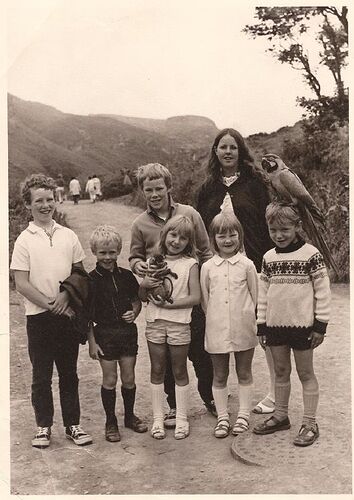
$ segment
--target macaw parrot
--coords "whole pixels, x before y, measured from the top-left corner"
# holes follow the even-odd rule
[[[325,219],[323,214],[306,188],[298,176],[289,168],[285,164],[280,157],[274,154],[266,154],[262,159],[262,168],[266,173],[270,181],[272,190],[273,198],[278,201],[282,201],[296,205],[299,210],[303,227],[309,238],[322,254],[327,266],[332,268],[338,276],[338,267],[331,254],[323,234],[326,230],[325,225]]]

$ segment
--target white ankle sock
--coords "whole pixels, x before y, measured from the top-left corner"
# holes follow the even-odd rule
[[[163,410],[164,384],[150,384],[151,386],[152,404],[153,416],[154,422],[159,422],[163,427],[163,419],[164,415]]]
[[[222,417],[224,417],[228,419],[229,417],[227,406],[228,396],[228,387],[226,386],[223,388],[218,388],[214,386],[212,386],[212,390],[215,404],[218,415],[218,420]]]
[[[176,402],[176,425],[177,425],[179,421],[187,421],[187,413],[189,394],[189,384],[188,384],[184,386],[180,386],[176,384],[175,388]]]
[[[249,419],[252,401],[253,393],[253,383],[247,385],[241,384],[238,385],[239,391],[239,407],[238,416],[246,418],[247,420]]]

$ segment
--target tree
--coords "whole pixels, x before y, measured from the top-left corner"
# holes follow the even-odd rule
[[[348,115],[348,95],[343,80],[342,71],[347,63],[348,51],[348,32],[347,7],[342,7],[340,11],[334,7],[256,7],[256,17],[260,21],[253,25],[246,25],[243,31],[255,38],[259,36],[266,37],[270,43],[268,50],[282,63],[288,63],[292,68],[302,71],[307,84],[315,95],[315,99],[298,98],[299,104],[315,116],[330,109],[339,112],[339,116]],[[306,37],[313,28],[313,18],[319,20],[316,38],[319,43],[319,64],[328,68],[334,78],[336,89],[335,96],[331,97],[322,95],[321,84],[316,69],[310,61],[309,52],[306,47]]]

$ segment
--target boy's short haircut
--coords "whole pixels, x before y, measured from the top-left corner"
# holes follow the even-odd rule
[[[115,228],[109,225],[98,225],[91,234],[89,242],[92,253],[96,253],[97,245],[102,243],[104,244],[115,243],[117,246],[117,250],[119,254],[122,248],[122,239],[120,235]]]
[[[151,163],[141,166],[137,170],[137,180],[139,188],[143,190],[143,184],[146,179],[153,180],[162,178],[164,181],[167,188],[170,189],[172,185],[172,177],[170,172],[166,167],[159,163]]]
[[[235,215],[227,214],[221,212],[214,217],[210,225],[209,230],[210,244],[212,248],[215,252],[218,252],[218,248],[216,242],[216,234],[221,234],[225,233],[229,231],[237,231],[239,238],[239,247],[238,251],[243,248],[244,244],[244,232],[241,224],[239,220]]]
[[[267,206],[265,214],[266,221],[268,225],[274,223],[282,224],[285,225],[290,223],[295,225],[300,224],[301,220],[299,212],[296,206],[292,204],[288,204],[279,202],[272,202]]]
[[[40,189],[40,188],[53,191],[54,194],[57,186],[53,178],[47,176],[39,173],[40,174],[33,174],[27,177],[21,187],[21,195],[24,203],[29,205],[31,202],[31,189]]]

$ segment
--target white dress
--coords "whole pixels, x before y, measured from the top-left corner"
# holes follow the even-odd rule
[[[201,275],[202,306],[206,314],[205,347],[207,352],[213,354],[234,352],[247,350],[256,347],[258,343],[256,332],[256,313],[258,277],[253,262],[239,252],[234,256],[224,259],[217,255],[202,265]]]

